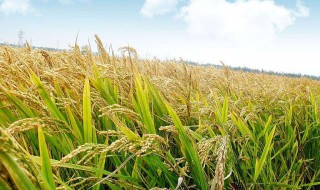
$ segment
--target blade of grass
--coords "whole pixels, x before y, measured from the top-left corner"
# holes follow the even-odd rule
[[[21,167],[22,166],[19,166],[12,156],[5,152],[1,151],[0,152],[0,159],[2,162],[4,166],[10,175],[11,178],[16,186],[19,190],[33,190],[37,189],[35,186],[28,177],[23,171]]]
[[[41,126],[38,129],[38,135],[40,152],[40,156],[42,161],[41,168],[42,175],[44,176],[44,180],[48,183],[49,187],[51,190],[55,190],[56,189],[51,166],[47,147],[45,137]]]
[[[270,150],[271,144],[274,134],[276,127],[274,127],[269,135],[266,135],[266,143],[261,156],[260,159],[258,157],[256,160],[254,176],[254,181],[256,182],[262,170],[264,165],[267,158],[267,156]]]
[[[66,109],[69,121],[71,125],[73,131],[76,135],[78,139],[80,142],[80,144],[83,144],[84,143],[83,136],[82,132],[81,132],[79,127],[71,110],[69,106],[66,106]]]
[[[12,93],[4,88],[1,84],[0,82],[0,86],[1,92],[3,92],[6,97],[18,108],[21,113],[22,113],[23,117],[34,117],[36,116],[31,109],[27,106],[19,99]]]
[[[30,78],[34,85],[36,85],[37,88],[39,93],[48,109],[52,115],[52,116],[61,120],[66,121],[65,117],[63,115],[57,107],[55,103],[54,103],[50,97],[49,93],[48,93],[40,80],[36,74],[31,70],[29,70],[30,76]]]
[[[136,72],[134,78],[134,79],[136,90],[137,105],[139,106],[142,116],[144,125],[146,128],[147,133],[154,134],[156,134],[156,129],[154,124],[154,120],[150,109],[150,105],[148,93],[148,88],[144,88],[143,90],[142,83],[140,76]]]
[[[8,183],[1,178],[0,179],[0,189],[3,190],[12,190],[12,189]]]
[[[190,168],[191,174],[198,188],[202,190],[207,190],[208,188],[206,177],[201,165],[201,162],[197,151],[195,147],[196,147],[194,143],[192,142],[188,136],[186,131],[183,126],[178,116],[168,103],[166,103],[166,107],[169,114],[172,119],[179,134],[179,138],[181,143],[181,150],[186,158],[189,164],[190,164]]]
[[[89,143],[96,142],[96,137],[93,126],[92,125],[92,117],[91,108],[90,91],[90,87],[89,80],[87,77],[85,80],[83,96],[83,124],[84,138],[84,142]]]

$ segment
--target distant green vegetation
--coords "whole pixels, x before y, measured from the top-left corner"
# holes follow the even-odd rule
[[[294,78],[308,78],[314,80],[320,80],[320,76],[309,75],[305,74],[287,73],[271,71],[255,69],[250,68],[246,67],[239,67],[227,66],[230,70],[247,72],[252,73],[256,73],[273,75],[278,76],[284,76]],[[202,65],[200,66],[205,66],[210,67],[210,66],[218,68],[223,68],[226,66],[221,65],[206,63],[208,64],[200,64]],[[201,65],[199,64],[195,62],[185,62],[188,64],[195,65]]]
[[[70,51],[47,51],[30,47],[18,48],[7,46],[0,47],[0,189],[18,189],[23,190],[46,189],[110,189],[114,190],[127,189],[199,189],[203,190],[240,189],[318,189],[320,184],[320,129],[320,117],[319,113],[320,97],[320,81],[303,78],[293,78],[263,74],[256,74],[231,70],[225,67],[221,69],[173,62],[164,62],[139,59],[134,48],[124,47],[119,49],[122,56],[114,56],[113,52],[107,53],[98,37],[96,37],[99,53],[83,52],[77,45]]]

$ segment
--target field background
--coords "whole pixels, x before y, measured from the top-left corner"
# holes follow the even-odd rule
[[[319,81],[303,78],[293,78],[233,71],[226,68],[205,67],[185,64],[181,62],[162,62],[158,60],[144,60],[139,58],[135,50],[130,47],[119,48],[122,56],[115,56],[113,50],[107,51],[103,48],[100,39],[96,37],[99,54],[94,56],[90,50],[83,53],[77,45],[70,51],[59,52],[31,49],[28,45],[24,48],[0,47],[0,189],[173,189],[316,189],[320,184],[319,97],[320,85]]]

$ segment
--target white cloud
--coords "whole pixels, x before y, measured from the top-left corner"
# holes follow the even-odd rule
[[[217,39],[246,43],[259,43],[264,42],[268,43],[274,39],[276,33],[282,31],[289,26],[292,25],[297,17],[301,17],[308,16],[309,12],[308,8],[304,7],[301,1],[297,1],[297,6],[296,10],[291,10],[285,7],[278,5],[272,0],[237,0],[234,2],[229,2],[226,0],[191,0],[188,5],[181,8],[179,17],[187,23],[189,32],[194,35],[207,35],[212,36]]]
[[[221,59],[225,64],[233,66],[246,66],[246,67],[276,71],[319,75],[320,63],[320,55],[316,52],[319,49],[320,39],[307,23],[302,25],[309,28],[302,29],[297,27],[287,28],[295,24],[296,20],[309,15],[309,9],[303,5],[303,0],[287,1],[297,5],[291,8],[279,5],[280,0],[184,0],[181,7],[169,8],[179,13],[174,17],[184,21],[189,32],[184,32],[179,29],[175,29],[163,31],[156,39],[153,34],[141,36],[141,39],[136,39],[137,49],[141,54],[151,58],[155,55],[163,59],[168,58],[181,57],[186,60],[190,60],[200,63],[213,63],[218,64]],[[152,6],[151,16],[162,9]],[[301,26],[301,22],[296,24]],[[283,30],[287,31],[281,34]]]
[[[22,14],[38,12],[34,9],[33,4],[33,3],[37,1],[42,2],[47,2],[51,1],[60,3],[66,5],[70,5],[76,2],[80,2],[87,3],[91,1],[89,0],[0,0],[0,13],[2,12],[6,14],[14,14],[18,13]]]
[[[225,0],[189,0],[187,5],[183,6],[179,11],[177,17],[183,20],[187,25],[189,33],[193,35],[205,36],[209,36],[213,39],[218,39],[223,41],[249,43],[269,43],[274,39],[276,34],[282,31],[294,23],[297,17],[305,17],[309,15],[309,9],[303,5],[302,0],[296,0],[296,6],[295,10],[290,9],[276,4],[274,0],[236,0],[232,2]],[[156,15],[168,13],[176,9],[179,0],[146,0],[140,12],[142,14],[147,17],[152,17]]]
[[[298,10],[293,13],[294,14],[296,15],[294,16],[301,17],[305,17],[309,16],[309,10],[308,8],[304,6],[303,2],[301,0],[297,0],[296,5],[297,9]]]
[[[175,9],[179,1],[180,0],[146,0],[140,12],[143,15],[147,17],[152,17],[155,15],[159,15],[171,12],[172,11]]]
[[[2,12],[6,14],[15,13],[22,13],[24,14],[29,12],[32,11],[32,8],[30,0],[0,0],[0,12]]]

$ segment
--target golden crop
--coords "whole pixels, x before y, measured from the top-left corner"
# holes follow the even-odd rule
[[[319,98],[320,82],[303,78],[299,79],[263,74],[255,74],[211,67],[187,65],[180,61],[141,60],[134,48],[128,47],[120,48],[121,56],[117,56],[103,48],[100,39],[96,36],[99,54],[95,55],[89,49],[82,53],[77,45],[69,51],[52,52],[28,47],[22,48],[0,47],[0,189],[138,189],[301,189],[316,189],[320,182],[320,154],[318,150],[320,146]]]

